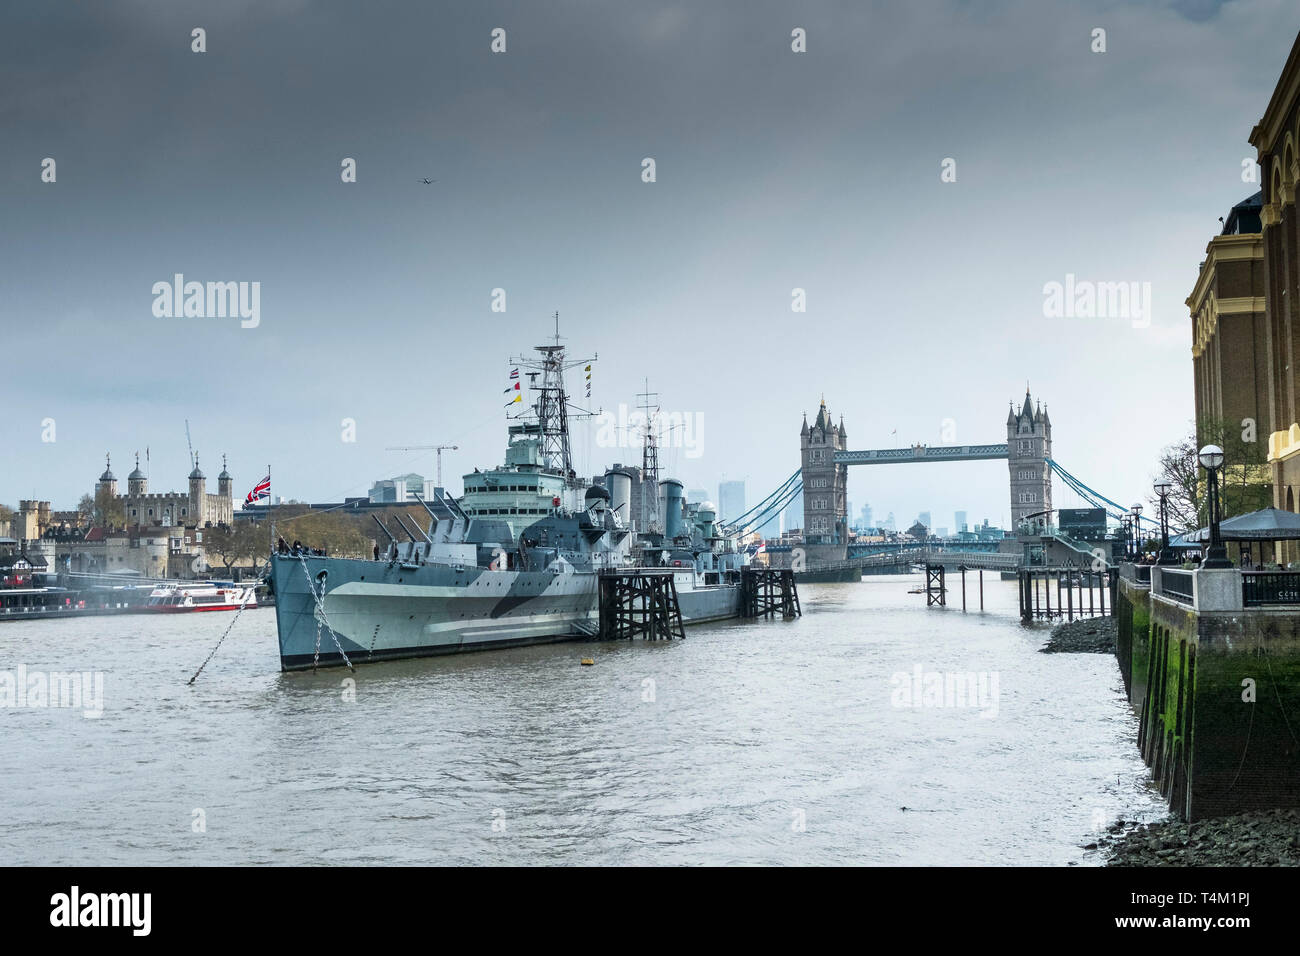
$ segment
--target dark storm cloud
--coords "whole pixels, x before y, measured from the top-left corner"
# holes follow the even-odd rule
[[[941,421],[956,418],[958,441],[998,440],[1006,401],[1030,378],[1052,406],[1063,461],[1095,460],[1116,438],[1101,422],[1136,413],[1107,375],[1187,382],[1188,387],[1121,436],[1120,463],[1094,483],[1118,495],[1138,493],[1155,446],[1174,438],[1192,413],[1185,297],[1217,216],[1254,189],[1238,179],[1246,134],[1265,104],[1300,18],[1288,4],[1097,4],[1011,0],[991,3],[461,4],[8,4],[0,14],[0,218],[0,312],[16,397],[2,436],[18,452],[0,473],[0,501],[35,494],[69,504],[90,485],[106,446],[123,462],[135,447],[151,446],[158,490],[184,483],[186,417],[208,462],[226,450],[241,485],[276,461],[277,493],[305,498],[364,492],[372,479],[433,464],[382,451],[387,444],[461,443],[451,473],[497,461],[504,436],[498,396],[506,358],[545,336],[556,308],[574,349],[600,353],[592,404],[635,403],[633,383],[648,377],[667,407],[703,415],[705,457],[673,463],[690,485],[748,474],[752,493],[774,486],[794,467],[798,422],[822,391],[862,446],[937,440]],[[1153,282],[1158,313],[1151,330],[1062,324],[1042,316],[1042,285],[1066,275]],[[154,318],[150,288],[180,271],[193,280],[260,281],[263,321],[254,331],[223,320]],[[855,473],[852,497],[896,512],[949,510],[945,477]],[[974,520],[1005,508],[1005,474],[972,466],[962,501]],[[580,436],[587,471],[636,451],[597,448]],[[40,420],[59,421],[58,443],[39,446]],[[790,313],[791,288],[808,289],[809,313]],[[44,156],[58,159],[58,184],[38,181]],[[957,158],[958,183],[939,183],[940,160]],[[490,30],[507,29],[508,53],[489,53]],[[342,158],[358,160],[358,183],[339,182]],[[808,30],[808,53],[790,52],[792,27]],[[208,53],[190,52],[192,27],[206,28]],[[487,308],[497,286],[510,296],[505,316]],[[658,162],[658,183],[639,181],[645,156]],[[1107,29],[1108,52],[1089,52],[1095,27]],[[343,418],[357,421],[357,443],[340,441]]]
[[[1222,8],[1232,0],[1175,0],[1169,5],[1181,15],[1195,22],[1210,20],[1219,14]]]

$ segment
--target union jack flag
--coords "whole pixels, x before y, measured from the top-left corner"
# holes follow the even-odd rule
[[[254,504],[259,501],[270,498],[270,475],[255,485],[254,489],[247,494],[245,501],[245,505]]]

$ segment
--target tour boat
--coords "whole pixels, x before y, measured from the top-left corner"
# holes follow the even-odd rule
[[[217,611],[237,610],[245,606],[251,607],[256,605],[255,586],[246,587],[232,584],[219,584],[204,582],[191,585],[172,585],[152,590],[146,610],[164,612]]]

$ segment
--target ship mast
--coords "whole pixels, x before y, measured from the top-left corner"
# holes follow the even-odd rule
[[[642,401],[638,407],[645,412],[645,429],[643,439],[643,457],[641,474],[642,484],[643,510],[648,530],[658,530],[658,494],[659,474],[658,451],[654,417],[658,410],[658,406],[650,401],[659,394],[648,392],[648,378],[645,382],[645,391],[637,394]]]
[[[580,483],[573,468],[569,424],[569,403],[564,377],[565,370],[576,366],[590,364],[594,359],[567,360],[558,325],[559,317],[555,312],[554,344],[535,346],[534,351],[540,354],[540,359],[523,356],[512,359],[514,363],[529,368],[530,389],[538,395],[531,408],[531,416],[537,421],[535,426],[541,438],[541,450],[547,468],[562,475],[569,486],[576,488]],[[590,412],[578,408],[579,416],[590,416]]]

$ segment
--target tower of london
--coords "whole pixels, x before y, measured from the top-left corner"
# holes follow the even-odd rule
[[[147,476],[140,469],[137,453],[134,470],[127,477],[126,494],[118,494],[118,482],[111,469],[111,461],[106,455],[106,468],[96,484],[97,493],[104,491],[121,503],[127,526],[200,527],[229,524],[234,520],[233,481],[223,458],[223,468],[217,479],[217,492],[213,494],[206,492],[206,478],[199,466],[198,455],[188,476],[188,492],[149,493]]]

